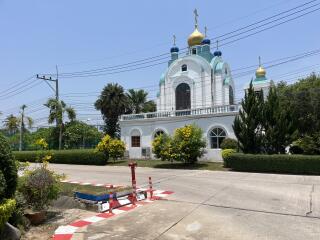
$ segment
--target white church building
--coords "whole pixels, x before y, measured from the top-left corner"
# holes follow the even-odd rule
[[[176,129],[184,126],[188,124],[195,124],[203,130],[203,136],[207,142],[206,154],[199,160],[212,161],[222,161],[220,146],[224,138],[232,138],[236,139],[232,127],[235,116],[238,114],[239,106],[234,100],[235,92],[235,88],[230,68],[227,62],[223,60],[221,51],[217,50],[212,53],[210,47],[210,40],[198,30],[197,17],[196,13],[195,29],[192,34],[188,37],[188,50],[183,53],[179,53],[179,48],[175,45],[170,49],[171,55],[167,68],[160,78],[159,87],[159,91],[157,97],[157,112],[123,115],[120,117],[121,138],[126,144],[129,157],[137,159],[153,157],[152,152],[152,142],[157,135],[163,133],[172,135]],[[253,81],[255,89],[267,91],[270,85],[270,81],[265,78],[265,70],[260,66],[256,72],[256,77]]]

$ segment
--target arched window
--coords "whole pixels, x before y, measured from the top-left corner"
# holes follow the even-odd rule
[[[234,95],[232,86],[229,86],[229,105],[233,105],[234,103]]]
[[[209,135],[210,147],[215,149],[220,148],[220,146],[222,142],[226,137],[227,136],[225,131],[221,128],[220,128],[217,127],[212,129]]]
[[[181,71],[187,71],[187,65],[185,64],[184,63],[181,67]]]
[[[176,110],[192,109],[191,108],[191,98],[190,89],[189,85],[185,83],[182,83],[178,85],[176,89]]]
[[[196,48],[193,48],[192,50],[192,54],[195,55],[197,52]]]
[[[157,130],[154,135],[154,139],[155,138],[163,134],[165,134],[165,132],[164,131],[160,129],[161,130]]]

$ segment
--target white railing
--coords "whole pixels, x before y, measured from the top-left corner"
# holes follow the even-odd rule
[[[121,115],[120,120],[123,121],[133,120],[146,119],[160,118],[175,117],[185,116],[196,115],[217,114],[230,113],[234,113],[239,111],[239,106],[241,105],[225,105],[221,106],[217,106],[204,108],[189,109],[185,110],[165,111],[154,112],[137,114],[133,114]]]

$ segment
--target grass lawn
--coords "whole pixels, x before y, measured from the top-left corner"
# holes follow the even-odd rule
[[[223,167],[223,163],[217,162],[198,162],[194,164],[188,164],[186,165],[181,162],[167,162],[159,160],[153,160],[148,159],[144,160],[133,160],[137,162],[138,167],[149,167],[153,168],[172,169],[178,169],[199,170],[210,170],[215,171],[220,170],[218,171],[223,171],[227,170]],[[111,159],[107,164],[109,166],[128,166],[128,162],[131,160],[119,160],[114,163]]]
[[[110,189],[102,186],[82,185],[70,183],[66,183],[62,182],[61,185],[61,194],[63,195],[72,197],[74,192],[79,192],[91,194],[96,195],[100,195],[110,193]],[[113,191],[114,193],[122,191],[131,189],[131,187],[117,187],[119,188],[114,188]]]

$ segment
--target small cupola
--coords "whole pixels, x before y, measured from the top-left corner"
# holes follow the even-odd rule
[[[211,43],[210,39],[207,38],[207,30],[208,30],[206,26],[205,27],[205,33],[204,38],[201,43],[203,45],[210,45]]]
[[[217,57],[221,57],[222,55],[222,53],[219,49],[219,42],[217,39],[216,44],[216,51],[214,52],[214,56]]]

